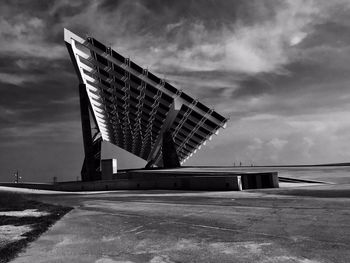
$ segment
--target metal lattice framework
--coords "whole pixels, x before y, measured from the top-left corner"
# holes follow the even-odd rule
[[[64,35],[65,41],[78,74],[81,83],[85,84],[92,110],[103,139],[140,157],[148,162],[152,161],[156,165],[162,165],[162,152],[161,135],[166,131],[171,131],[180,163],[182,163],[190,157],[220,129],[225,127],[227,119],[198,101],[141,67],[95,39],[90,37],[83,39],[65,28]]]

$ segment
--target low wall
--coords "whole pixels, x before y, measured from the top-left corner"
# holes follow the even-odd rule
[[[55,186],[54,184],[36,183],[0,183],[0,186],[12,187],[21,188],[33,189],[42,190],[55,190]]]
[[[54,185],[55,190],[68,191],[88,191],[111,190],[149,190],[153,189],[176,190],[242,190],[242,188],[239,177],[210,177],[201,176],[197,177],[169,177],[167,178],[163,177],[155,179],[146,178],[132,179],[122,179],[87,182],[67,182]]]
[[[63,182],[54,184],[8,183],[0,183],[0,185],[14,187],[48,190],[65,191],[92,191],[115,190],[149,190],[153,189],[176,190],[184,190],[227,191],[239,191],[247,189],[270,188],[278,188],[278,179],[277,172],[265,173],[243,173],[232,175],[205,175],[175,174],[160,173],[156,175],[152,173],[142,174],[142,172],[132,173],[122,175],[123,178],[119,178],[112,180],[105,180],[85,182]]]
[[[243,175],[241,176],[242,180],[242,189],[250,189],[271,188],[278,188],[279,186],[278,173],[276,172],[272,172],[268,173],[257,173],[252,175],[248,174]]]

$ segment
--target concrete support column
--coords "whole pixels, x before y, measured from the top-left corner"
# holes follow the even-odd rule
[[[180,167],[180,164],[179,159],[176,150],[173,138],[172,139],[172,135],[170,131],[165,131],[163,135],[162,147],[163,159],[163,167],[166,168],[173,168]]]
[[[277,172],[273,172],[272,174],[271,172],[270,179],[270,187],[275,188],[279,188],[279,183],[278,174]]]
[[[100,138],[94,141],[92,136],[89,110],[90,104],[85,84],[79,84],[80,111],[81,115],[82,133],[83,137],[84,151],[85,156],[83,165],[81,173],[82,181],[91,181],[100,179],[100,174],[98,170],[99,166],[95,160],[100,157],[101,143]]]
[[[242,191],[242,185],[241,176],[237,176],[229,179],[232,180],[232,185],[233,183],[232,190]]]

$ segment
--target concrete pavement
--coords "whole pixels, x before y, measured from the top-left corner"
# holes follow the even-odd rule
[[[161,191],[121,191],[87,195],[36,195],[32,198],[56,204],[74,205],[75,209],[69,213],[23,252],[12,262],[109,262],[272,262],[298,262],[302,263],[331,262],[349,262],[350,254],[350,208],[349,195],[350,185],[337,186],[328,191],[340,191],[349,193],[338,197],[299,196],[295,191],[287,195],[280,189],[234,192],[193,192]],[[311,186],[312,190],[323,189],[327,186]],[[309,188],[299,187],[306,192]]]

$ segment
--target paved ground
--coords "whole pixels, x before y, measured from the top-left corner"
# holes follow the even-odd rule
[[[149,262],[153,263],[162,262],[299,262],[305,263],[328,262],[350,262],[350,185],[330,185],[293,188],[235,192],[123,191],[85,195],[34,195],[36,199],[56,204],[73,205],[77,207],[33,243],[14,262]]]

